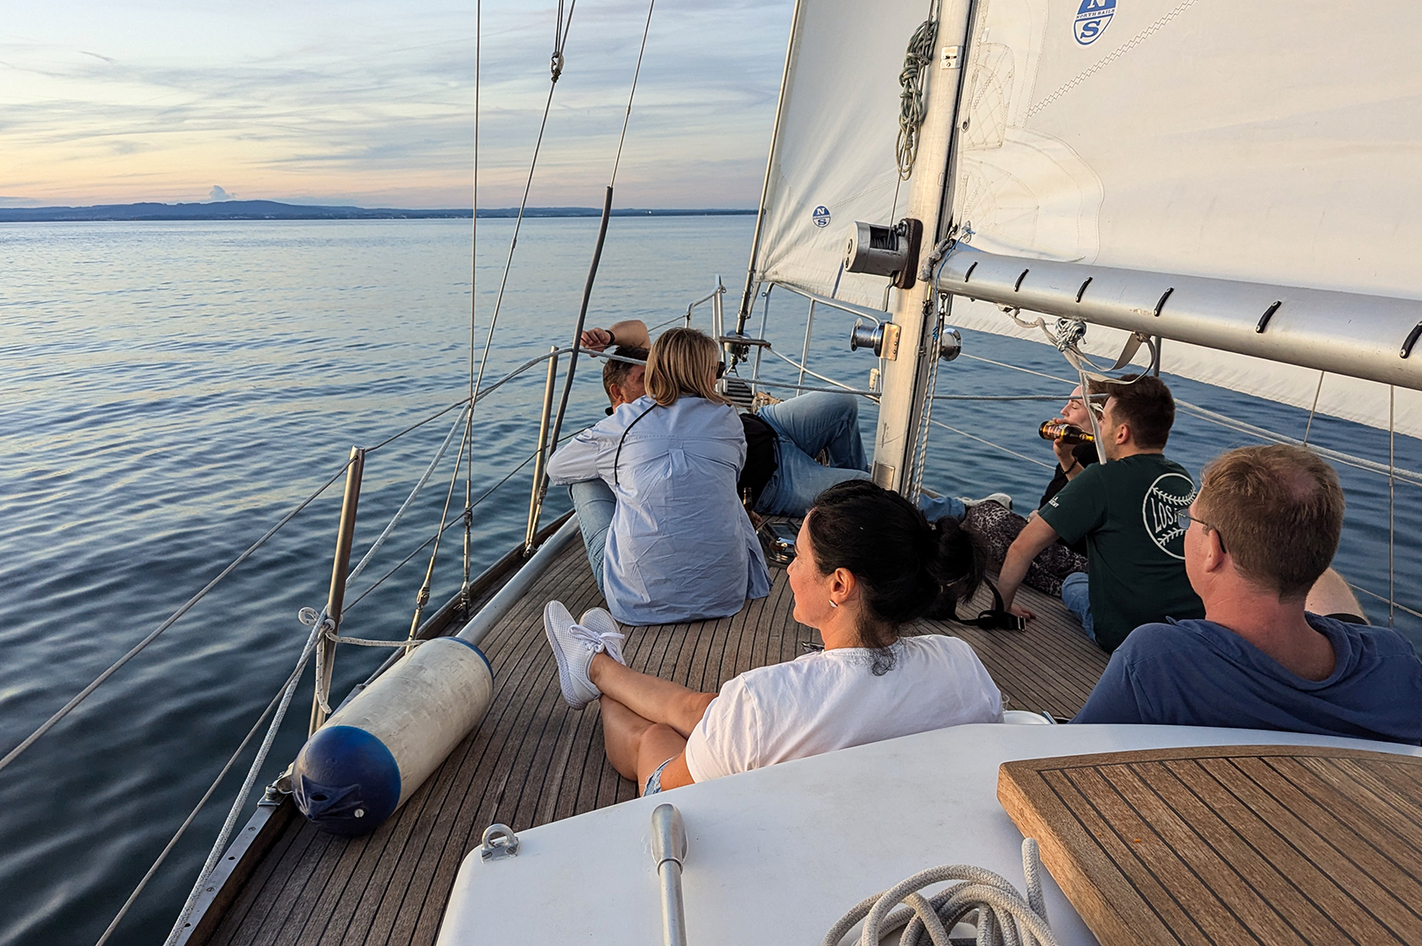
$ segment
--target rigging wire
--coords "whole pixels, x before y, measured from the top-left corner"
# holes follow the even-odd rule
[[[96,946],[104,946],[158,870],[214,793],[280,700],[287,684],[283,684],[283,688],[277,692],[256,720],[241,742],[200,799],[151,865],[96,943]]]
[[[655,0],[650,0],[647,17],[629,94],[629,98],[613,167],[605,193],[605,199],[597,238],[573,335],[570,360],[552,429],[551,442],[555,444],[559,441],[576,373],[581,337],[586,324],[586,317],[610,219],[616,177],[625,140],[655,4]],[[539,505],[547,491],[549,480],[546,472],[539,487]]]
[[[464,442],[461,447],[450,482],[442,512],[440,525],[435,532],[433,547],[423,582],[417,593],[416,604],[407,640],[410,644],[414,642],[424,607],[428,602],[440,544],[439,540],[445,531],[450,507],[459,476],[464,454]],[[466,437],[471,429],[466,427]]]
[[[475,402],[475,364],[477,309],[477,264],[478,242],[477,238],[480,104],[482,65],[482,0],[475,0],[475,76],[474,99],[474,134],[471,189],[471,238],[470,271],[471,281],[469,343],[469,380],[468,397],[470,408],[466,421],[465,441],[468,452],[468,461],[466,469],[463,550],[463,572],[462,591],[467,595],[471,573],[472,547],[472,477],[473,467],[472,406]]]
[[[1055,469],[1056,465],[1046,463],[1036,458],[1025,455],[962,430],[951,426],[936,419],[931,419],[930,423],[937,426],[1008,454],[1015,457],[1048,469]]]
[[[1396,480],[1395,471],[1395,385],[1389,385],[1389,469],[1388,484],[1389,540],[1388,557],[1389,589],[1389,613],[1388,626],[1393,628],[1395,620],[1395,487]]]
[[[323,611],[316,620],[300,657],[282,692],[279,704],[261,744],[212,848],[164,945],[173,946],[183,931],[194,906],[226,846],[232,830],[271,748],[306,664],[330,623],[329,618]]]
[[[1325,372],[1320,371],[1319,378],[1314,397],[1309,413],[1304,434],[1302,440],[1303,445],[1307,445],[1313,422],[1316,414]]]
[[[283,527],[334,483],[343,476],[350,460],[342,468],[307,498],[290,511],[269,530],[163,622],[99,675],[0,760],[0,770],[4,769],[90,696],[93,692],[175,623],[233,571],[253,554]]]
[[[471,398],[476,398],[480,390],[507,285],[513,259],[539,157],[554,94],[565,64],[564,50],[576,1],[569,5],[565,23],[562,0],[559,0],[555,29],[554,48],[550,61],[550,85],[512,235],[490,323]],[[477,206],[474,213],[477,220]]]
[[[348,616],[361,601],[433,543],[437,537],[432,535],[412,551],[402,560],[378,579],[343,609],[343,615]],[[476,508],[523,469],[537,456],[536,452],[528,456],[473,502],[471,508]],[[441,535],[459,523],[459,519],[443,525],[440,531]],[[571,439],[583,432],[584,428],[564,436],[563,441]]]

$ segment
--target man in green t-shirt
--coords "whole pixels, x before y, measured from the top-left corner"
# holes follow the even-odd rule
[[[1034,515],[1008,550],[999,578],[1004,606],[1023,618],[1034,617],[1028,610],[1012,602],[1032,559],[1060,537],[1070,543],[1086,539],[1090,575],[1073,574],[1063,583],[1062,600],[1081,621],[1088,635],[1107,651],[1113,651],[1137,625],[1204,616],[1203,605],[1191,587],[1184,568],[1183,535],[1177,515],[1193,501],[1196,489],[1186,469],[1162,455],[1174,418],[1174,401],[1166,385],[1155,376],[1127,376],[1104,387],[1108,398],[1099,426],[1100,442],[1106,461],[1084,469]]]

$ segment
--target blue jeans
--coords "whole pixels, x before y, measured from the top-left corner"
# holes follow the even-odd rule
[[[1087,636],[1095,643],[1094,622],[1090,606],[1089,587],[1089,575],[1084,572],[1074,572],[1063,579],[1061,597],[1064,604],[1079,620]]]
[[[922,491],[917,503],[918,507],[925,515],[929,522],[934,522],[943,518],[951,518],[961,522],[966,514],[966,507],[962,501],[956,498],[944,496],[933,497]]]
[[[803,516],[820,492],[842,481],[869,478],[868,464],[858,424],[858,404],[855,396],[816,392],[802,395],[762,408],[757,415],[777,433],[776,453],[777,467],[757,502],[757,512],[768,515]],[[830,466],[821,465],[814,458],[823,451],[827,453]]]
[[[572,483],[568,488],[576,510],[587,556],[599,591],[604,593],[604,560],[606,548],[606,537],[616,509],[616,498],[610,487],[600,479]]]

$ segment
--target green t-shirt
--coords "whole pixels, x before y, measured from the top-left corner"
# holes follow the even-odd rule
[[[1178,513],[1192,503],[1196,489],[1185,468],[1159,454],[1140,454],[1087,467],[1039,510],[1041,516],[1069,544],[1084,537],[1088,547],[1090,601],[1096,639],[1108,652],[1114,650],[1135,627],[1168,619],[1203,618],[1205,609],[1186,578],[1183,553],[1183,532],[1178,523]]]

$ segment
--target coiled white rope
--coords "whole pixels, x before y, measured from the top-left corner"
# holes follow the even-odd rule
[[[878,946],[882,937],[903,925],[900,946],[914,946],[922,941],[925,933],[933,946],[950,946],[949,933],[955,925],[974,913],[978,946],[1057,946],[1049,925],[1041,885],[1037,841],[1029,838],[1023,841],[1022,852],[1027,895],[1025,900],[1015,886],[996,873],[970,865],[941,866],[917,873],[884,893],[861,901],[840,919],[826,935],[822,946],[840,946],[845,935],[863,919],[864,926],[858,941],[861,946]],[[920,892],[924,887],[947,882],[949,886],[929,899]],[[893,911],[902,903],[907,909]]]

